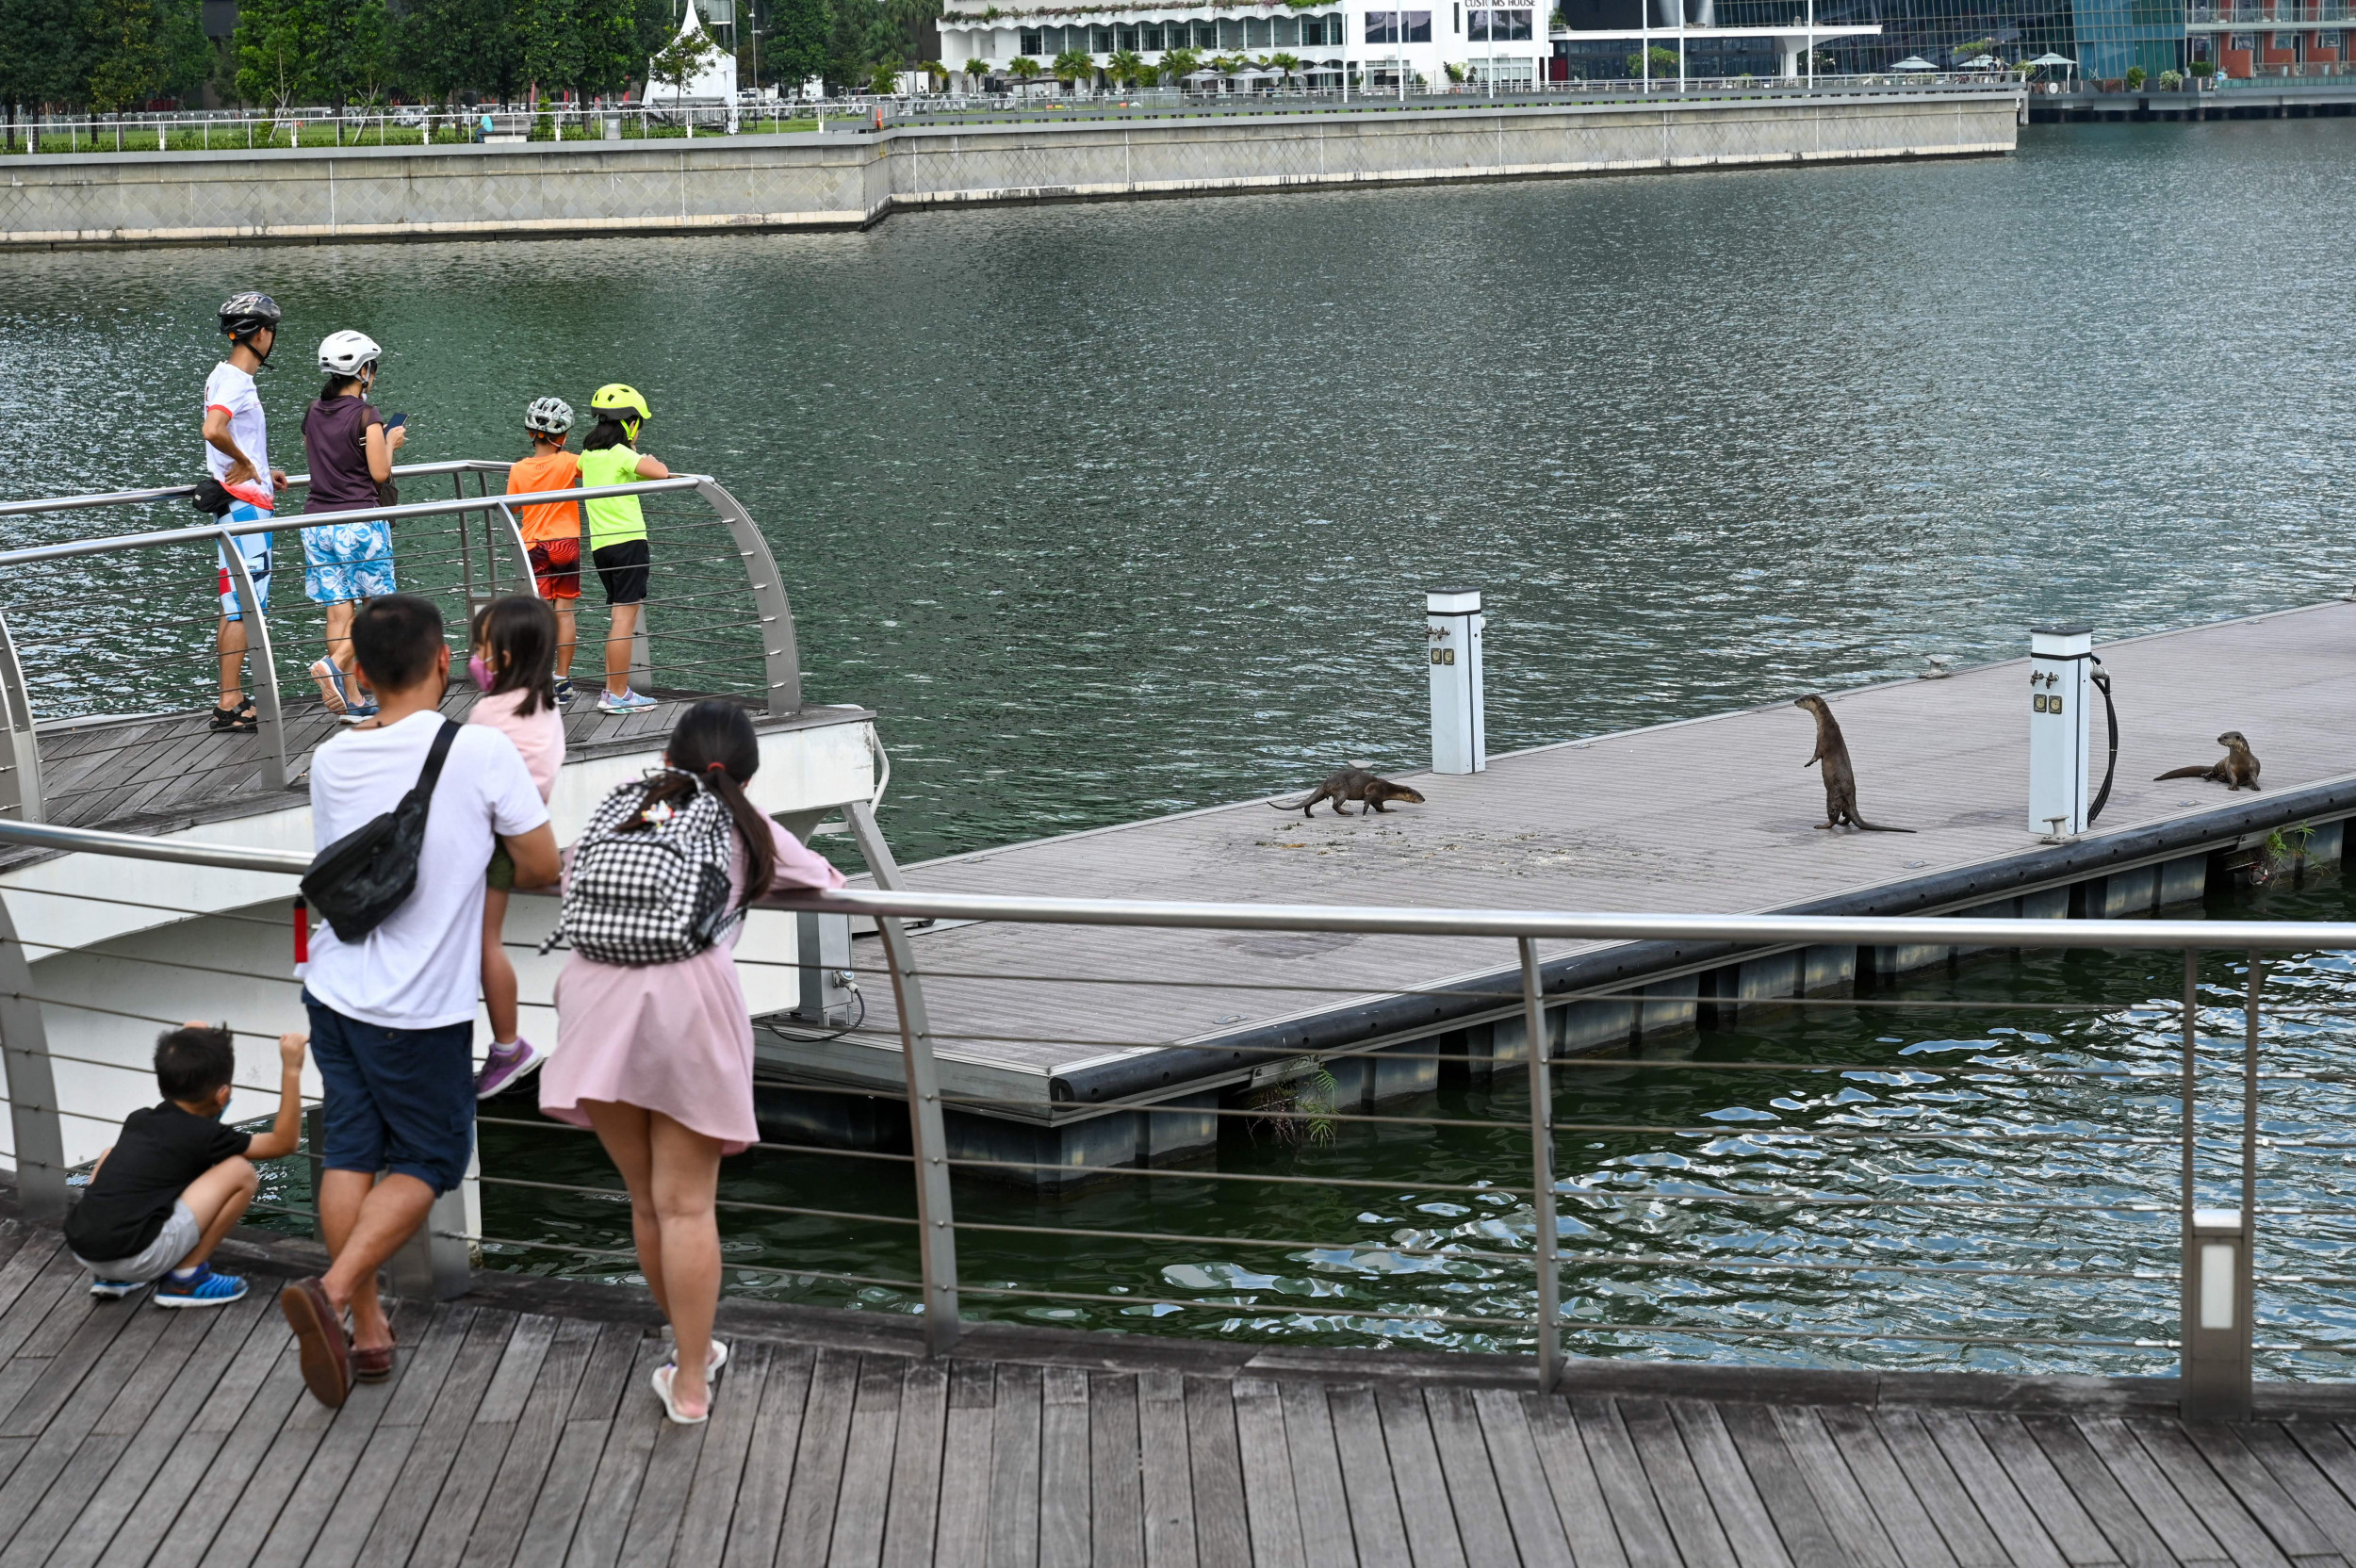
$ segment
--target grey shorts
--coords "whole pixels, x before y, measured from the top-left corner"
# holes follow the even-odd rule
[[[74,1254],[75,1260],[96,1279],[123,1283],[145,1283],[159,1279],[193,1250],[201,1240],[202,1231],[187,1202],[178,1200],[156,1237],[136,1256],[110,1262],[92,1261]]]

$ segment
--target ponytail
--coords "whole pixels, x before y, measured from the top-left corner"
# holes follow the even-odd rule
[[[648,782],[638,818],[621,831],[646,826],[644,813],[659,805],[675,807],[692,799],[699,789],[707,789],[728,808],[747,853],[748,874],[740,908],[766,893],[777,873],[776,846],[770,823],[743,792],[760,762],[758,739],[746,711],[737,704],[721,699],[706,699],[692,706],[678,723],[666,747],[664,771]]]

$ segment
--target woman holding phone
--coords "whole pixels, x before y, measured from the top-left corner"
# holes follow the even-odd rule
[[[302,425],[310,478],[304,514],[378,509],[406,433],[399,415],[389,422],[368,401],[384,351],[365,334],[346,329],[330,335],[319,346],[319,364],[327,380],[319,398],[305,412]],[[360,604],[395,592],[391,525],[382,517],[304,527],[305,595],[324,607],[327,654],[310,667],[325,706],[348,723],[357,724],[377,713],[374,698],[361,686],[349,633]]]

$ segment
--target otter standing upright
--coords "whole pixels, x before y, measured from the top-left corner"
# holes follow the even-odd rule
[[[1794,705],[1809,711],[1817,722],[1816,748],[1803,768],[1821,762],[1826,799],[1827,821],[1814,825],[1820,828],[1837,828],[1844,824],[1866,831],[1912,833],[1914,829],[1870,824],[1857,814],[1854,768],[1841,729],[1822,696],[1811,694],[1795,700]]]

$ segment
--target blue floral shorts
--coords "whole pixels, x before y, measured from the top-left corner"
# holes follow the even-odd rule
[[[311,600],[324,605],[384,596],[396,591],[390,523],[378,520],[340,524],[324,524],[304,528],[303,534],[306,564],[304,592]]]

